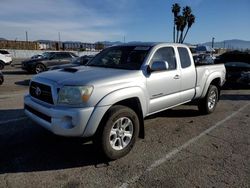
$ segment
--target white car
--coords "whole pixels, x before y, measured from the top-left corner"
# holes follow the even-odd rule
[[[4,68],[5,65],[8,65],[12,63],[12,59],[11,55],[8,51],[4,50],[0,50],[0,70]]]

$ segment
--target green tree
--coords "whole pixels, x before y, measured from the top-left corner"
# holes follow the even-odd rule
[[[173,35],[173,42],[175,42],[175,38],[176,26],[176,20],[181,8],[178,3],[176,3],[172,5],[172,12],[174,15],[174,20]]]

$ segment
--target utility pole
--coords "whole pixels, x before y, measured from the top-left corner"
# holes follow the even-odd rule
[[[60,45],[61,47],[60,42],[61,44],[61,39],[60,32],[58,32],[58,47],[60,51]]]
[[[123,38],[123,39],[124,44],[126,40],[125,39],[125,35]]]
[[[26,32],[26,42],[28,42],[28,32],[26,30],[25,34]]]

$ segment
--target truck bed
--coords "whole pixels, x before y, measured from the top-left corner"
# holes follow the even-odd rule
[[[225,77],[225,72],[226,72],[224,64],[210,64],[208,65],[196,66],[196,72],[197,76],[196,85],[196,93],[195,98],[198,98],[202,96],[203,94],[203,90],[205,89],[206,85],[206,83],[210,83],[208,82],[209,76],[214,75],[218,75],[219,79],[221,77]]]

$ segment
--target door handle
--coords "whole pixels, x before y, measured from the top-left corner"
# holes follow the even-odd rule
[[[176,75],[175,74],[174,79],[180,79],[180,75]]]

